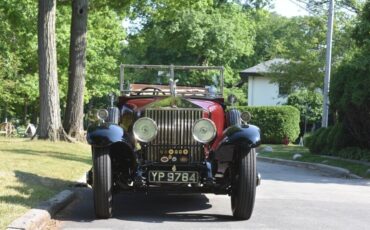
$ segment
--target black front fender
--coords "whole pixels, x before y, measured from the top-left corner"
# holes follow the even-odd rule
[[[261,141],[260,134],[260,130],[257,126],[251,125],[245,125],[241,126],[232,126],[226,129],[223,134],[223,138],[214,151],[215,155],[215,159],[221,162],[232,162],[234,155],[234,149],[237,147],[245,148],[249,149],[254,148],[260,145]]]
[[[93,125],[89,126],[87,132],[87,142],[91,145],[95,147],[104,147],[109,146],[114,143],[120,142],[124,142],[132,148],[133,148],[133,144],[130,140],[130,139],[123,129],[119,126],[115,124],[109,123],[103,123],[105,124]]]

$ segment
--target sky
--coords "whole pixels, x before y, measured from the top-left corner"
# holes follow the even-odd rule
[[[288,17],[299,16],[308,15],[308,13],[305,9],[304,11],[305,5],[295,0],[274,0],[274,8],[270,10],[273,11],[274,11],[281,15]]]

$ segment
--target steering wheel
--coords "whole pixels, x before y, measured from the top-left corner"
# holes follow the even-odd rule
[[[166,95],[165,92],[163,92],[160,88],[154,87],[146,87],[142,89],[141,90],[141,91],[137,93],[137,95],[141,95],[141,94],[145,92],[143,91],[149,90],[153,90],[153,95],[159,95],[159,93],[163,93],[161,94]]]

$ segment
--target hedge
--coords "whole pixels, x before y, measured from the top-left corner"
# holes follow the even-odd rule
[[[262,137],[262,142],[269,144],[281,144],[286,137],[289,141],[294,142],[298,138],[300,131],[299,123],[300,121],[300,114],[299,110],[294,107],[290,106],[239,106],[238,109],[242,112],[247,111],[251,113],[252,117],[250,123],[257,126],[261,129]]]
[[[336,125],[325,128],[321,128],[317,130],[311,135],[306,138],[304,142],[306,147],[308,147],[311,153],[318,154],[336,156],[349,159],[370,161],[370,150],[365,148],[361,148],[356,146],[356,142],[352,136],[348,132],[345,128],[343,124],[337,123]]]
[[[354,144],[355,143],[352,137],[346,131],[341,123],[337,123],[336,125],[325,128],[321,128],[317,130],[310,136],[306,138],[304,142],[305,146],[309,148],[310,152],[318,154],[335,155],[338,151]]]

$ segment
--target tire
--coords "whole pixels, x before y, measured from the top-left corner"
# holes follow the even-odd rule
[[[248,220],[251,216],[253,211],[255,199],[256,189],[257,183],[256,160],[256,154],[254,149],[249,150],[245,148],[239,148],[238,153],[241,158],[237,159],[235,171],[234,171],[232,187],[231,202],[233,217],[240,220]]]
[[[110,218],[112,215],[112,172],[111,161],[109,153],[109,148],[93,148],[93,194],[95,214],[97,218]]]
[[[236,125],[240,126],[241,124],[241,115],[239,110],[235,109],[230,109],[232,110],[228,111],[227,116],[228,126],[232,126]]]

